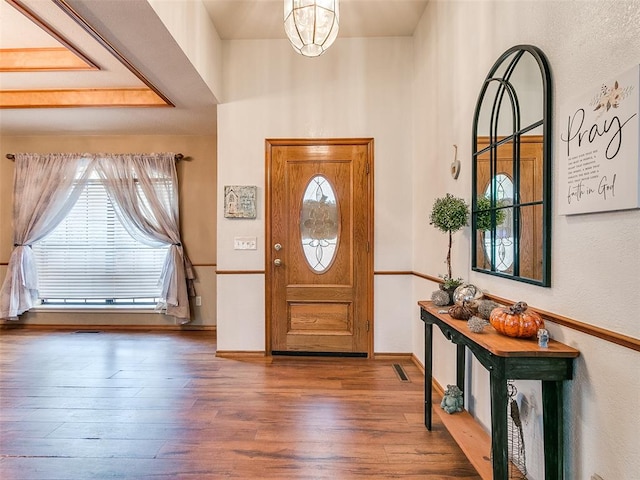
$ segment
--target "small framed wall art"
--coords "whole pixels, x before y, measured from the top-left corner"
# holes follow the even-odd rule
[[[224,186],[224,218],[231,218],[254,219],[257,217],[257,186],[234,186]]]

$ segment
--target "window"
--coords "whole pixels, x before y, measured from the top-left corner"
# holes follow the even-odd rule
[[[317,273],[322,273],[328,270],[334,259],[339,239],[339,211],[335,193],[328,179],[321,175],[317,175],[310,180],[303,194],[300,223],[301,241],[306,260],[311,268]]]
[[[39,295],[43,304],[98,305],[155,305],[160,297],[161,288],[158,283],[169,246],[154,248],[143,244],[130,236],[120,222],[101,182],[95,176],[87,184],[68,216],[46,237],[32,246],[38,263]]]

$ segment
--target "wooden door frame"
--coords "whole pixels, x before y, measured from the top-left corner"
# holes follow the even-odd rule
[[[272,349],[272,336],[271,332],[272,322],[272,263],[274,259],[272,245],[272,188],[271,180],[272,172],[272,161],[271,148],[285,146],[306,146],[363,145],[367,146],[368,180],[367,192],[368,216],[367,224],[369,248],[367,254],[367,273],[366,277],[367,293],[365,304],[367,319],[369,323],[368,334],[368,345],[367,358],[373,358],[374,320],[373,316],[374,298],[374,193],[374,138],[332,138],[328,139],[294,138],[271,139],[267,138],[265,142],[265,292],[265,354],[271,357]]]

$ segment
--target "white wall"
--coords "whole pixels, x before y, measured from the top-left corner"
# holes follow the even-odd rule
[[[411,270],[411,104],[412,38],[361,39],[341,38],[322,57],[311,59],[296,54],[287,41],[276,40],[264,41],[225,41],[223,66],[226,103],[218,107],[218,270],[264,270],[264,227],[265,138],[296,138],[373,137],[375,141],[374,164],[375,198],[375,250],[374,269],[379,270]],[[264,350],[264,276],[218,274],[218,349],[224,351]],[[401,286],[407,278],[387,276],[375,280],[375,352],[411,352],[411,289]],[[223,215],[223,185],[258,185],[259,214],[256,220],[225,219]],[[258,237],[258,251],[233,251],[233,237],[246,235]]]
[[[512,45],[532,44],[542,48],[549,60],[554,81],[554,116],[563,102],[636,65],[640,60],[640,2],[606,1],[430,1],[414,37],[414,104],[413,232],[414,270],[434,275],[445,271],[446,236],[428,225],[427,217],[434,199],[448,192],[471,200],[471,129],[474,107],[483,80],[496,59]],[[491,293],[515,300],[524,300],[534,306],[627,335],[640,338],[638,279],[640,268],[640,210],[566,217],[554,213],[552,229],[552,288],[543,288],[471,272],[469,229],[454,235],[453,266],[455,276],[462,276]],[[607,480],[637,478],[640,467],[640,414],[639,353],[563,327],[549,325],[553,337],[582,351],[576,362],[574,380],[565,383],[566,473],[569,479],[589,479],[595,472]],[[531,479],[543,479],[540,445],[541,403],[539,387],[536,382],[518,382],[518,387],[531,409],[525,421],[528,465]],[[476,363],[471,366],[472,390],[469,395],[473,412],[484,425],[489,425],[488,380],[483,368]],[[441,337],[435,345],[435,376],[440,384],[455,383],[454,360],[456,351]],[[423,359],[422,326],[414,307],[413,351]],[[450,177],[448,167],[453,157],[453,144],[457,144],[463,171],[457,181]],[[414,300],[427,298],[435,286],[429,282],[415,279]],[[554,117],[554,157],[560,159],[558,138],[561,119]],[[558,178],[559,165],[553,164],[553,177]],[[554,186],[554,200],[562,193]]]
[[[478,92],[488,70],[501,53],[515,44],[528,43],[541,47],[550,60],[555,93],[554,113],[562,100],[636,64],[640,58],[640,3],[607,1],[507,2],[430,2],[413,38],[359,39],[339,38],[324,57],[309,60],[296,55],[286,41],[223,41],[224,103],[218,107],[218,270],[264,270],[264,138],[301,137],[375,137],[375,270],[412,270],[433,275],[445,272],[446,236],[428,225],[428,214],[434,199],[448,192],[470,199],[471,122]],[[615,331],[638,337],[637,311],[640,307],[635,278],[640,266],[640,210],[574,217],[553,216],[552,288],[542,288],[471,272],[469,232],[454,234],[453,271],[496,295],[528,301],[532,305]],[[573,382],[566,382],[566,478],[584,479],[597,472],[606,480],[633,478],[640,469],[637,434],[640,429],[640,377],[637,373],[638,353],[563,327],[550,325],[552,336],[581,350]],[[407,287],[406,277],[378,275],[375,282],[375,352],[411,351],[423,359],[422,328],[415,301],[427,298],[436,285],[422,279],[412,279],[413,289]],[[264,350],[264,275],[218,274],[218,349],[227,351]],[[517,383],[530,408],[526,421],[530,479],[541,479],[540,424],[540,391],[536,382]],[[235,184],[258,185],[259,212],[257,220],[226,220],[222,213],[222,186]],[[471,368],[470,407],[481,423],[489,425],[488,378],[483,368],[474,363]],[[455,382],[454,349],[442,338],[435,343],[435,377],[442,385]],[[233,236],[257,236],[258,251],[233,251]],[[463,171],[456,182],[448,174],[456,143]]]
[[[180,46],[218,101],[220,101],[222,93],[222,42],[201,0],[185,2],[158,0],[148,0],[148,2],[165,25]]]

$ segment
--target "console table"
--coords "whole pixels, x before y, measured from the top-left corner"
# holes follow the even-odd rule
[[[453,319],[447,314],[438,313],[441,308],[434,305],[429,301],[420,301],[421,318],[425,323],[425,426],[430,431],[432,424],[432,325],[437,325],[445,337],[456,345],[456,385],[465,392],[465,346],[490,373],[491,419],[491,443],[494,480],[508,479],[507,407],[508,403],[507,380],[542,380],[544,460],[546,480],[563,480],[563,396],[562,381],[572,379],[573,359],[579,356],[579,350],[550,339],[547,349],[539,347],[535,339],[517,339],[504,336],[488,325],[482,333],[474,333],[469,330],[466,321]]]

